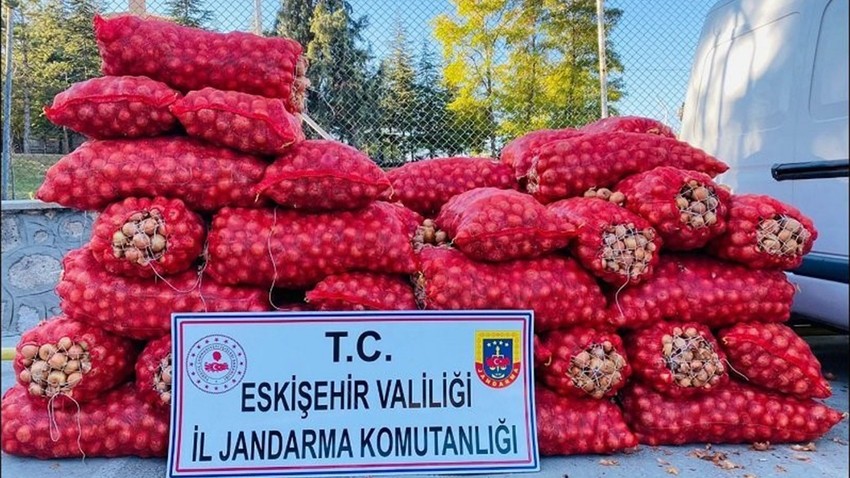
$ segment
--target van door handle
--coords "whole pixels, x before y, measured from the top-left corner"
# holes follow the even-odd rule
[[[771,173],[775,181],[815,179],[845,177],[850,176],[850,161],[847,159],[839,160],[827,160],[807,162],[783,163],[774,164],[771,168]]]

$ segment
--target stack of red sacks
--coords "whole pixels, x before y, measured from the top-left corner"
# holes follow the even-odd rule
[[[840,413],[812,399],[829,397],[829,387],[809,346],[782,322],[789,319],[795,289],[782,271],[797,267],[818,235],[811,221],[796,209],[767,196],[734,194],[712,179],[727,167],[721,162],[675,139],[667,126],[645,118],[627,117],[606,119],[577,130],[534,132],[506,146],[502,160],[515,166],[516,175],[526,190],[561,218],[580,226],[578,237],[569,245],[569,252],[602,282],[609,302],[605,327],[579,326],[551,332],[540,330],[536,355],[539,390],[538,409],[541,449],[544,454],[614,451],[641,443],[653,445],[698,442],[723,443],[808,441],[820,437],[843,417]],[[588,443],[596,443],[594,448],[575,445],[586,442],[564,430],[588,430],[586,404],[576,403],[574,396],[603,400],[612,396],[621,409],[607,410],[606,431],[619,430],[606,444],[604,433],[597,430]]]
[[[507,144],[500,159],[451,157],[411,163],[385,173],[365,153],[331,140],[304,140],[299,117],[307,81],[300,46],[290,40],[239,33],[220,34],[129,16],[94,20],[106,75],[77,85],[58,95],[47,117],[92,138],[49,170],[37,197],[70,207],[100,212],[88,245],[67,255],[58,291],[64,316],[25,333],[14,364],[20,383],[2,399],[2,448],[9,453],[39,457],[136,455],[163,456],[166,450],[172,373],[170,313],[184,311],[479,309],[532,309],[535,313],[536,402],[540,450],[545,455],[618,452],[646,443],[805,441],[822,436],[842,415],[814,400],[830,393],[810,348],[785,325],[795,292],[782,270],[796,267],[818,235],[812,223],[796,209],[765,196],[735,195],[713,180],[727,165],[676,138],[668,126],[642,117],[609,118],[578,129],[536,131]],[[60,438],[51,437],[49,414],[55,412]]]
[[[130,16],[94,19],[94,29],[103,62],[103,76],[78,83],[58,95],[44,112],[51,121],[85,135],[89,140],[51,167],[36,197],[42,200],[98,213],[89,244],[66,255],[58,288],[63,316],[49,320],[22,335],[14,365],[19,384],[7,392],[2,401],[2,449],[7,453],[45,458],[89,456],[164,456],[167,450],[171,376],[171,312],[269,311],[268,289],[229,283],[216,277],[206,258],[209,223],[224,208],[265,206],[257,191],[267,167],[276,157],[288,153],[304,140],[299,116],[307,83],[301,45],[286,38],[265,38],[245,33],[213,33],[161,21]]]

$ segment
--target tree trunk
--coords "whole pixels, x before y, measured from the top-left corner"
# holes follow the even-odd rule
[[[29,87],[25,83],[23,90],[24,97],[23,100],[24,115],[23,134],[23,154],[31,154],[31,148],[30,144],[31,134],[31,107],[29,95]]]
[[[487,109],[488,113],[488,119],[490,123],[489,128],[489,138],[491,155],[495,157],[496,153],[495,119],[495,114],[493,104],[493,96],[494,94],[493,89],[492,72],[488,67],[486,81],[486,92],[488,101],[488,105]]]
[[[62,128],[63,133],[62,148],[62,154],[65,155],[69,154],[70,150],[69,138],[68,129],[65,127]]]

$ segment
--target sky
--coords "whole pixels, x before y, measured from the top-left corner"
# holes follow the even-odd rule
[[[616,104],[621,114],[636,114],[664,120],[678,128],[677,110],[684,100],[694,54],[704,18],[716,0],[605,0],[605,8],[620,8],[623,12],[620,23],[611,33],[610,38],[624,65],[623,79],[627,95]],[[454,14],[455,10],[452,0],[350,0],[355,16],[367,16],[370,23],[363,36],[372,45],[372,52],[378,59],[389,52],[395,26],[400,22],[406,27],[410,41],[417,52],[424,41],[432,42],[435,51],[439,51],[439,45],[432,36],[432,21],[440,13]],[[250,30],[253,24],[255,0],[203,0],[206,7],[214,12],[215,18],[212,26],[220,31]],[[264,29],[271,28],[281,0],[260,0]],[[107,10],[125,10],[128,0],[105,0]],[[162,0],[147,0],[147,9],[161,12]]]

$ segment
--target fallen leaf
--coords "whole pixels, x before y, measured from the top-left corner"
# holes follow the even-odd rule
[[[665,469],[668,474],[677,475],[679,474],[679,472],[677,468],[673,466],[669,466]]]
[[[600,459],[599,463],[604,466],[619,466],[619,462],[617,460],[611,459]]]
[[[834,381],[837,378],[835,374],[831,372],[826,372],[822,375],[824,375],[824,378],[830,381]]]
[[[843,445],[848,445],[848,442],[838,437],[835,437],[831,439],[834,442]]]
[[[771,446],[769,441],[764,441],[766,442],[756,442],[751,445],[751,448],[756,451],[767,451],[771,449]]]
[[[715,462],[716,465],[721,468],[725,470],[729,470],[739,468],[743,468],[742,466],[734,463],[727,459],[723,459],[725,460],[720,460]]]
[[[726,453],[720,452],[713,452],[706,450],[695,449],[687,455],[707,461],[711,461],[717,466],[725,470],[728,470],[738,468],[743,468],[743,467],[729,460]]]
[[[795,451],[809,452],[813,452],[816,451],[816,446],[814,442],[810,442],[804,445],[797,444],[791,445],[791,449]]]
[[[697,449],[687,454],[690,456],[697,457],[695,458],[702,459],[706,459],[710,460],[710,458],[706,458],[711,454],[709,452],[699,449]]]
[[[743,478],[759,478],[756,475],[747,473],[749,474],[743,474]]]
[[[780,465],[776,465],[775,468],[777,472],[781,472],[783,473],[788,471],[784,468],[784,467]]]
[[[807,456],[801,455],[794,455],[793,458],[799,461],[806,462],[810,462],[811,460],[811,458]]]
[[[657,458],[657,463],[658,461],[659,465],[670,465],[670,462],[667,461],[661,458]]]

